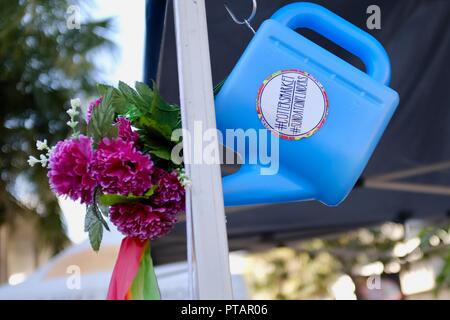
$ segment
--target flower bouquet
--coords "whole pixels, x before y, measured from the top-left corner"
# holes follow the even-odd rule
[[[172,138],[172,132],[181,127],[180,108],[165,102],[156,90],[153,90],[143,83],[137,82],[134,89],[120,81],[117,88],[105,85],[97,85],[101,97],[89,104],[85,112],[82,112],[80,99],[73,99],[67,112],[70,118],[67,124],[72,128],[72,136],[49,148],[46,140],[37,142],[37,149],[44,153],[38,158],[31,156],[28,163],[32,166],[39,163],[48,169],[49,184],[55,194],[79,201],[86,205],[85,230],[88,234],[93,250],[99,251],[104,228],[109,230],[107,219],[124,235],[109,287],[108,299],[159,299],[160,295],[155,276],[150,251],[150,241],[162,237],[172,229],[185,205],[185,186],[188,181],[184,174],[182,163],[176,163],[172,161],[171,153],[174,146],[180,143],[179,138]]]

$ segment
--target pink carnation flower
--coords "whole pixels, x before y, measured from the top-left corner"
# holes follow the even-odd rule
[[[99,98],[95,100],[90,102],[87,109],[86,118],[86,122],[90,123],[89,122],[91,118],[92,113],[94,109],[95,108],[99,106],[103,100],[103,97],[99,97]]]
[[[153,183],[158,186],[155,192],[151,198],[152,206],[158,208],[158,209],[171,214],[176,214],[181,212],[185,210],[185,189],[181,184],[175,171],[169,172],[155,167],[155,171],[152,177]]]
[[[153,163],[148,155],[145,155],[135,149],[132,142],[127,142],[119,138],[115,139],[104,138],[100,143],[97,149],[94,153],[92,161],[92,166],[93,176],[101,187],[103,192],[111,194],[119,194],[126,195],[130,194],[137,195],[141,195],[150,188],[152,184],[151,179],[151,175],[153,171]]]
[[[155,210],[152,206],[139,203],[135,203],[133,204],[119,204],[111,206],[109,214],[110,220],[113,224],[117,226],[118,230],[126,236],[138,238],[144,240],[150,239],[151,240],[158,238],[168,233],[173,227],[176,220],[176,216]]]
[[[133,145],[137,143],[139,137],[138,133],[132,130],[130,121],[122,117],[118,117],[116,121],[116,123],[118,126],[118,136],[123,140],[129,142],[133,142]]]
[[[78,138],[74,138],[65,140],[58,142],[50,156],[48,176],[51,188],[57,195],[65,195],[74,200],[81,200],[81,203],[91,203],[96,182],[91,175],[90,170],[90,163],[92,156],[92,139],[82,135]]]

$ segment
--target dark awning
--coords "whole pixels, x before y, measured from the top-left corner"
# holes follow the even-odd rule
[[[400,105],[364,173],[361,183],[339,207],[330,207],[314,202],[292,203],[251,207],[241,207],[227,208],[227,224],[230,249],[253,249],[265,243],[276,244],[289,240],[305,238],[343,231],[360,226],[372,225],[386,221],[404,221],[405,219],[449,215],[450,209],[450,2],[435,0],[412,1],[408,0],[391,1],[380,0],[375,3],[381,8],[381,30],[366,30],[366,9],[374,1],[358,0],[311,1],[324,6],[372,34],[384,45],[391,59],[392,69],[391,87],[397,91],[401,98]],[[234,24],[220,1],[207,1],[207,12],[213,77],[215,84],[224,79],[231,70],[253,35],[245,26]],[[162,66],[161,90],[164,97],[172,102],[178,102],[178,83],[172,9],[169,5]],[[171,235],[154,243],[154,258],[159,263],[184,259],[186,251],[185,244],[184,223],[179,223]],[[255,29],[281,6],[295,1],[259,0],[257,14],[252,24]],[[360,61],[343,50],[311,32],[306,32],[306,36],[357,66],[361,66]],[[251,1],[229,0],[229,5],[237,15],[247,16],[251,10]],[[395,172],[392,176],[371,179]],[[150,64],[147,60],[147,75]]]

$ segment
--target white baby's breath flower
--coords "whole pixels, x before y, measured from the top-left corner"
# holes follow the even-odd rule
[[[72,120],[74,117],[79,115],[79,111],[78,111],[75,109],[69,109],[66,111],[67,113],[71,118]]]
[[[67,125],[73,129],[78,125],[78,121],[73,121],[71,120],[67,122]]]
[[[78,121],[76,121],[76,117],[79,116],[80,112],[77,109],[81,107],[81,103],[80,99],[72,99],[71,102],[71,108],[66,111],[66,112],[70,117],[70,121],[67,122],[67,125],[72,128],[73,132],[72,136],[75,137],[79,135],[79,133],[76,129],[77,125],[78,125]]]
[[[40,160],[42,167],[46,167],[47,163],[48,163],[48,159],[45,155],[41,154],[40,156]]]
[[[190,187],[192,184],[192,180],[186,176],[184,176],[181,181],[181,184],[185,187]]]
[[[176,170],[178,174],[178,179],[180,182],[184,187],[189,187],[193,184],[192,183],[191,179],[187,176],[184,168],[179,168]]]
[[[74,98],[76,99],[71,99],[70,102],[72,108],[75,109],[80,108],[81,106],[81,100],[78,98]]]
[[[42,140],[44,141],[39,141],[39,139],[36,143],[36,146],[38,150],[47,150],[49,148],[47,144],[47,139]]]
[[[28,162],[29,166],[33,167],[35,164],[40,163],[40,160],[34,157],[35,156],[30,156],[27,162]]]

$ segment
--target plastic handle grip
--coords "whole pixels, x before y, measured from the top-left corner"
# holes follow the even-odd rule
[[[329,39],[361,59],[366,66],[367,74],[377,81],[385,85],[389,84],[391,72],[389,58],[384,48],[374,37],[342,18],[325,8],[315,4],[304,2],[293,3],[283,7],[273,14],[272,19],[292,29],[303,28],[307,28],[316,32]]]

